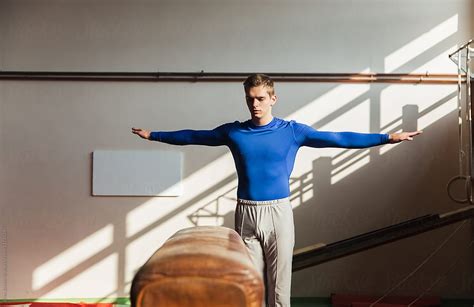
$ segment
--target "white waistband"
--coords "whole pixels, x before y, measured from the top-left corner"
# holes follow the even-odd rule
[[[286,197],[286,198],[271,200],[267,200],[259,201],[253,200],[237,199],[237,203],[239,204],[250,205],[257,205],[255,206],[262,205],[268,205],[284,203],[289,203],[290,201],[289,197]]]

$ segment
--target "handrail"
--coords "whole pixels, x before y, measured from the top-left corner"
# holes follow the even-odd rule
[[[219,72],[110,72],[85,72],[63,71],[0,71],[0,80],[19,81],[109,81],[132,82],[242,82],[251,72],[231,72],[227,73]],[[432,74],[428,73],[420,74],[394,73],[391,74],[387,73],[275,73],[265,73],[278,82],[303,82],[336,83],[391,83],[414,84],[456,84],[458,81],[458,74]],[[462,78],[462,82],[466,82],[465,74]]]
[[[460,209],[442,214],[432,214],[423,216],[356,236],[329,244],[322,243],[301,249],[295,250],[293,256],[293,271],[297,271],[329,261],[373,248],[382,245],[419,234],[464,220],[469,219],[474,217],[474,206],[470,205]]]

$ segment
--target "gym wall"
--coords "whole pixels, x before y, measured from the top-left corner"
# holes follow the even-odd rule
[[[196,83],[0,81],[0,299],[126,298],[134,273],[167,238],[181,228],[207,224],[233,227],[236,179],[231,155],[225,147],[175,146],[144,141],[130,132],[132,126],[155,130],[210,129],[225,122],[248,119],[242,83]],[[0,0],[0,70],[62,71],[291,72],[457,73],[447,55],[474,35],[472,0],[409,0],[232,1],[210,0],[185,1],[117,0]],[[279,100],[273,115],[296,120],[322,130],[372,132],[424,129],[424,133],[411,143],[360,150],[301,148],[291,181],[296,231],[296,249],[320,242],[329,243],[426,214],[451,211],[461,207],[448,199],[445,187],[450,178],[458,174],[456,85],[402,85],[386,84],[278,83],[275,88]],[[294,273],[291,296],[327,297],[331,293],[380,294],[407,275],[456,228],[457,224]],[[178,197],[134,197],[92,196],[92,152],[96,150],[176,150],[183,153],[183,194]],[[409,296],[423,292],[457,256],[461,257],[456,267],[434,288],[432,293],[451,298],[471,297],[474,292],[472,229],[469,221],[422,270],[394,293]]]

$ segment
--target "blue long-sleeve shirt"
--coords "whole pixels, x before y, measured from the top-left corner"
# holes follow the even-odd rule
[[[150,140],[153,140],[176,145],[188,145],[193,144],[197,145],[218,146],[224,145],[228,146],[233,156],[238,176],[238,183],[237,198],[252,200],[270,200],[284,198],[290,196],[289,179],[294,166],[295,159],[298,149],[302,146],[306,146],[319,148],[328,147],[355,148],[365,148],[388,143],[389,138],[387,134],[344,132],[332,132],[318,131],[309,126],[293,121],[287,121],[274,117],[270,123],[262,126],[253,125],[252,121],[227,123],[212,130],[199,130],[159,131],[150,133]]]

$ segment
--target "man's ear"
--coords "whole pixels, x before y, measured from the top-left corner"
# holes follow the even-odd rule
[[[271,98],[272,101],[271,106],[273,106],[277,101],[277,96],[275,95],[274,94]]]

